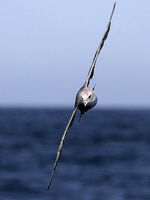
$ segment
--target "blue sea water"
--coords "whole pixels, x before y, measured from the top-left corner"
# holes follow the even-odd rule
[[[68,131],[60,160],[56,170],[50,190],[48,192],[47,188],[61,137],[72,111],[68,109],[20,109],[0,108],[0,199],[3,200],[64,200],[68,199],[75,200],[144,200],[150,200],[150,110],[135,110],[130,109],[124,110],[111,109],[103,110],[91,110],[86,113],[78,124],[79,113],[77,113],[73,126]]]

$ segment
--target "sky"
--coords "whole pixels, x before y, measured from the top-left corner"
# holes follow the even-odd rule
[[[46,106],[51,107],[64,106],[73,107],[76,94],[80,87],[84,84],[95,53],[104,33],[115,1],[109,0],[102,1],[98,0],[61,0],[63,1],[55,0],[28,0],[24,1],[16,0],[0,0],[0,99],[0,106]],[[116,8],[112,19],[111,30],[96,63],[95,72],[90,84],[91,89],[96,84],[95,91],[98,98],[97,108],[110,107],[150,107],[150,8],[150,0],[130,0],[122,1],[116,1]]]

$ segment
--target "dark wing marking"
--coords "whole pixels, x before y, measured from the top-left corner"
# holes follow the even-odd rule
[[[50,188],[51,184],[54,174],[55,171],[58,163],[58,161],[60,157],[64,141],[66,135],[69,128],[72,124],[77,110],[78,108],[79,107],[75,107],[72,113],[68,123],[62,136],[58,150],[56,158],[53,169],[50,180],[48,187],[48,190]]]
[[[90,81],[90,79],[92,79],[94,72],[95,65],[99,54],[104,44],[105,39],[106,40],[110,29],[111,21],[114,11],[116,4],[116,3],[115,1],[113,8],[110,18],[109,22],[108,23],[107,27],[102,39],[100,44],[94,56],[92,64],[87,77],[85,84],[85,86],[88,86]]]

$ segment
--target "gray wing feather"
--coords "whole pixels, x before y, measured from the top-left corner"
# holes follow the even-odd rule
[[[58,161],[60,157],[64,141],[66,135],[69,128],[72,124],[77,110],[78,108],[79,107],[75,107],[72,113],[68,123],[62,136],[58,150],[56,158],[53,169],[50,180],[48,187],[48,190],[50,188],[51,184],[54,174],[55,171],[58,163]]]
[[[85,84],[85,86],[88,86],[90,81],[90,78],[91,80],[94,74],[94,70],[97,59],[100,52],[104,44],[104,42],[107,38],[110,28],[111,24],[111,20],[113,15],[116,4],[116,3],[115,1],[113,8],[110,18],[109,22],[108,23],[107,27],[102,39],[100,44],[94,56],[92,64],[87,77]]]

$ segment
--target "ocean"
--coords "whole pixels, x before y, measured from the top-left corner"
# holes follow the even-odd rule
[[[36,109],[18,108],[0,108],[0,200],[83,200],[150,200],[150,110],[143,109],[97,109],[89,110],[81,119],[78,124],[79,112],[77,112],[73,126],[70,128],[66,137],[61,156],[49,192],[47,189],[62,134],[72,112],[70,109],[46,109],[42,108]]]

